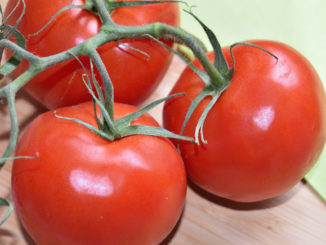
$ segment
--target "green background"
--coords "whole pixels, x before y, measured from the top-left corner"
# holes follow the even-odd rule
[[[318,72],[326,88],[326,0],[222,0],[187,0],[187,4],[197,6],[191,10],[212,30],[213,30],[222,46],[229,45],[236,42],[254,39],[268,39],[280,41],[290,45],[299,51],[308,58]],[[326,200],[326,150],[325,148],[316,166],[307,174],[306,179],[311,186]],[[210,48],[208,40],[203,31],[196,21],[187,13],[183,12],[181,18],[181,25],[190,32],[204,39],[206,44]],[[180,4],[180,7],[187,9],[186,4]]]

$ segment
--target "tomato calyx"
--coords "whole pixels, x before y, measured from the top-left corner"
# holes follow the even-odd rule
[[[203,89],[192,102],[186,114],[185,119],[181,128],[180,136],[182,135],[187,124],[190,118],[197,107],[205,98],[210,97],[210,101],[204,110],[199,119],[196,126],[195,133],[195,143],[199,145],[201,142],[205,144],[209,143],[205,139],[203,132],[203,126],[206,118],[208,114],[223,92],[227,89],[230,84],[234,72],[235,64],[235,59],[233,53],[233,48],[239,45],[245,45],[257,48],[267,53],[277,59],[279,58],[267,50],[254,44],[246,42],[239,42],[235,43],[230,46],[230,52],[232,60],[232,67],[229,67],[225,57],[224,57],[221,46],[216,36],[213,31],[209,28],[192,12],[190,7],[190,11],[184,10],[189,14],[194,17],[197,21],[202,27],[206,33],[208,37],[214,53],[214,60],[212,65],[206,64],[204,73],[199,69],[189,62],[187,62],[189,67],[200,77],[205,84],[205,86]],[[205,63],[202,62],[202,65],[205,65]],[[180,141],[178,147],[178,149],[180,145]],[[184,60],[187,59],[183,57]]]
[[[194,139],[196,144],[200,144],[200,142],[207,143],[204,136],[203,131],[203,126],[206,118],[209,112],[224,91],[226,90],[230,83],[233,73],[233,67],[229,68],[226,60],[222,52],[221,46],[216,37],[214,33],[192,12],[190,7],[190,10],[184,10],[189,14],[194,17],[197,21],[202,27],[206,33],[213,48],[214,54],[214,60],[213,64],[209,63],[202,62],[203,67],[204,65],[205,72],[204,72],[188,61],[187,64],[201,79],[205,83],[205,87],[203,89],[192,102],[186,114],[181,130],[180,135],[182,135],[187,124],[190,118],[197,107],[205,98],[210,97],[210,101],[201,115],[196,126]],[[180,141],[178,142],[178,149],[180,145]],[[184,60],[187,58],[183,58]]]
[[[179,140],[194,141],[193,138],[179,135],[160,127],[137,125],[131,125],[132,121],[146,113],[159,104],[162,103],[171,98],[184,95],[183,93],[171,95],[153,102],[143,108],[116,120],[114,118],[113,106],[114,102],[113,95],[113,86],[109,76],[107,73],[106,69],[101,69],[104,65],[98,54],[96,52],[90,55],[90,59],[91,77],[87,72],[86,68],[77,56],[73,56],[81,65],[85,73],[82,79],[92,97],[92,99],[94,110],[94,116],[97,123],[97,127],[76,118],[65,117],[57,114],[54,110],[54,115],[58,118],[74,121],[86,127],[94,133],[99,136],[110,141],[114,141],[123,137],[134,135],[149,135],[178,139]],[[104,93],[95,77],[93,65],[93,61],[101,75],[104,85]],[[95,88],[96,94],[93,90],[93,86]]]

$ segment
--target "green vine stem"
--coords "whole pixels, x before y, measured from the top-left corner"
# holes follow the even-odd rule
[[[206,55],[206,50],[199,39],[181,28],[159,23],[150,24],[142,26],[124,26],[114,23],[106,6],[109,2],[102,0],[91,0],[86,1],[87,9],[95,9],[103,24],[98,34],[84,42],[72,48],[51,56],[43,57],[36,56],[29,52],[19,45],[6,39],[0,40],[0,49],[9,48],[16,54],[27,60],[30,64],[29,69],[16,79],[0,89],[0,98],[6,98],[8,102],[11,122],[11,133],[8,145],[0,161],[0,169],[13,152],[16,146],[18,131],[18,126],[15,105],[15,94],[34,76],[52,66],[70,59],[73,57],[88,56],[92,59],[102,78],[105,94],[105,98],[104,105],[111,119],[113,119],[113,105],[114,101],[112,84],[107,71],[96,49],[104,44],[108,42],[134,38],[154,38],[176,42],[187,46],[200,61],[208,75],[209,83],[214,85],[214,87],[221,87],[225,83],[222,75],[210,61]],[[122,135],[126,135],[142,133],[138,128],[133,131],[128,128],[125,133],[118,133],[114,131],[120,126],[113,124],[108,126],[111,132]],[[145,132],[145,134],[164,135],[164,133],[151,129]],[[179,139],[190,140],[189,138],[180,136]],[[179,136],[168,134],[171,138]]]

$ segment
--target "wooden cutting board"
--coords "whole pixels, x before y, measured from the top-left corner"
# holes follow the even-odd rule
[[[289,192],[277,198],[257,203],[246,204],[236,203],[205,193],[194,186],[189,184],[184,212],[178,224],[170,235],[162,244],[167,245],[225,245],[229,244],[242,245],[258,245],[262,244],[275,245],[326,245],[326,205],[305,183],[300,182]],[[24,231],[14,213],[4,225],[0,227],[0,245],[35,245]],[[46,110],[23,91],[17,95],[17,110],[19,117],[19,124],[22,131],[34,117]],[[156,92],[144,104],[167,95],[185,65],[175,56],[169,70]],[[4,151],[9,135],[10,122],[6,105],[0,105],[0,153]],[[11,199],[10,186],[11,161],[0,172],[0,196]],[[161,123],[161,105],[149,112]],[[4,215],[5,209],[0,207],[0,215]],[[8,0],[0,0],[2,6]],[[8,81],[0,81],[0,85]]]

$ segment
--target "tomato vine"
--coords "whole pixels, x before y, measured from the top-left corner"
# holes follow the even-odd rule
[[[205,53],[202,43],[193,35],[178,27],[173,27],[165,24],[159,23],[150,24],[142,26],[124,26],[114,23],[110,16],[110,14],[105,5],[105,1],[99,0],[87,1],[87,9],[91,9],[95,8],[103,23],[100,32],[86,41],[70,49],[51,56],[43,57],[39,57],[31,53],[24,49],[24,45],[20,43],[15,43],[5,38],[0,41],[0,48],[10,48],[14,53],[19,55],[19,59],[23,58],[29,61],[30,66],[23,74],[7,85],[0,89],[0,97],[7,99],[10,113],[11,123],[11,134],[7,148],[0,161],[0,167],[2,167],[5,161],[13,152],[15,148],[18,134],[18,125],[15,104],[15,95],[28,81],[42,71],[57,64],[78,56],[90,56],[95,63],[104,82],[104,88],[106,96],[105,107],[112,118],[113,113],[112,105],[114,100],[113,95],[113,90],[109,75],[103,66],[100,56],[97,54],[96,49],[107,42],[130,38],[158,38],[166,40],[170,40],[181,43],[188,46],[201,61],[209,76],[214,79],[218,76],[218,72],[209,61]],[[3,66],[7,67],[12,64],[10,61]],[[19,33],[16,29],[14,33]],[[14,62],[17,63],[17,57]]]
[[[58,12],[50,21],[50,22],[64,11],[73,8],[82,8],[96,13],[100,18],[102,22],[102,26],[99,33],[82,43],[65,51],[52,55],[44,57],[40,57],[30,52],[25,49],[25,40],[23,36],[16,28],[19,21],[13,26],[5,25],[8,18],[2,18],[0,47],[1,51],[5,48],[12,50],[14,54],[5,64],[0,67],[0,73],[3,75],[8,75],[16,68],[22,59],[26,59],[29,63],[29,67],[26,71],[11,82],[0,89],[0,98],[2,103],[5,99],[8,105],[11,124],[11,131],[9,140],[5,151],[0,159],[0,170],[7,161],[17,157],[11,157],[16,147],[19,129],[16,109],[15,104],[15,99],[17,92],[35,76],[48,68],[73,58],[78,58],[80,56],[88,56],[98,70],[103,81],[104,91],[104,95],[100,95],[100,100],[93,93],[93,101],[100,109],[103,116],[102,120],[98,120],[99,129],[93,128],[82,122],[72,118],[67,118],[57,115],[55,116],[74,121],[82,124],[104,138],[111,140],[130,135],[141,134],[152,135],[176,138],[180,140],[187,140],[192,141],[192,137],[187,137],[175,134],[162,128],[143,126],[130,126],[129,124],[132,120],[146,112],[156,105],[172,97],[170,96],[154,102],[142,109],[123,118],[114,121],[113,116],[113,105],[114,101],[113,88],[110,77],[96,49],[106,43],[131,38],[135,39],[139,38],[149,38],[167,46],[157,39],[176,42],[188,46],[193,53],[200,60],[206,72],[201,72],[196,68],[197,73],[206,81],[209,80],[218,83],[223,79],[215,66],[211,63],[206,55],[206,48],[199,39],[181,28],[161,23],[148,24],[143,26],[129,26],[119,25],[114,22],[109,13],[116,8],[127,6],[135,6],[143,4],[152,4],[164,2],[182,2],[180,1],[133,1],[135,2],[92,0],[87,0],[84,5],[72,5],[72,3]],[[194,68],[189,61],[176,51],[171,50],[185,60],[187,64]],[[2,206],[8,206],[9,202],[4,199],[0,199]],[[21,4],[25,7],[24,0],[19,0],[13,11]],[[14,35],[16,43],[9,40],[10,35]],[[42,29],[31,35],[36,35],[44,29]],[[36,156],[17,156],[30,158]],[[21,15],[21,18],[24,14],[24,9]],[[90,92],[92,91],[91,86],[89,86]],[[92,82],[96,85],[96,80]],[[8,218],[7,214],[4,219]],[[12,208],[8,210],[11,212]]]

